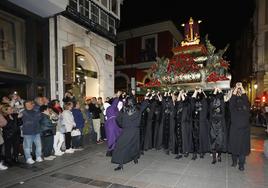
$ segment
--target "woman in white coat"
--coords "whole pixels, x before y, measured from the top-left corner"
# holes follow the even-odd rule
[[[73,103],[71,102],[67,102],[64,106],[64,110],[61,115],[62,115],[62,125],[64,125],[65,129],[65,141],[66,149],[65,153],[73,153],[74,151],[71,147],[71,139],[72,141],[71,133],[74,127],[76,126],[73,115],[71,111],[71,110],[73,107]]]

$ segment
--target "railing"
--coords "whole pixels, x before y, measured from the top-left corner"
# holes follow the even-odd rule
[[[77,10],[69,6],[67,6],[66,11],[62,14],[65,16],[69,18],[79,24],[89,29],[89,31],[96,33],[108,39],[112,42],[115,43],[116,39],[116,37],[114,33],[109,31],[108,30],[97,23],[96,23],[92,20],[78,12]]]

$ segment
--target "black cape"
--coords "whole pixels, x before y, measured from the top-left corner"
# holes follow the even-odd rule
[[[141,116],[144,109],[147,107],[148,103],[147,101],[144,101],[141,106],[141,108],[136,110],[132,115],[130,115],[126,112],[121,111],[116,119],[117,122],[119,126],[123,128],[121,135],[119,137],[114,150],[113,153],[111,161],[112,163],[121,164],[125,164],[140,157],[140,130],[139,128],[141,120]]]
[[[225,104],[223,96],[223,93],[217,93],[219,94],[214,94],[210,96],[209,101],[209,118],[210,138],[211,150],[214,151],[226,152],[227,140],[227,132],[225,118]]]
[[[249,120],[250,114],[250,105],[247,97],[246,94],[242,94],[242,96],[236,96],[234,95],[230,98],[229,107],[231,115],[231,123],[229,137],[229,152],[235,155],[248,155],[250,152],[250,124]]]

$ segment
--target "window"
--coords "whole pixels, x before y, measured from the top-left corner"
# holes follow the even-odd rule
[[[97,6],[92,3],[91,4],[91,16],[92,20],[96,23],[99,23],[99,8]]]
[[[101,4],[105,7],[107,8],[108,6],[108,0],[101,0]]]
[[[26,56],[25,47],[25,35],[24,37],[25,29],[25,25],[24,21],[14,16],[2,11],[0,11],[0,69],[1,71],[18,73],[26,74],[26,61],[25,54]]]
[[[102,26],[106,29],[108,29],[108,15],[103,11],[101,11],[101,26]]]
[[[113,13],[117,15],[118,15],[118,7],[117,0],[111,0],[111,6],[110,6]]]
[[[142,49],[140,55],[140,61],[144,62],[149,61],[154,61],[156,57],[157,51],[157,35],[149,35],[151,36],[146,36],[142,38]]]
[[[115,58],[116,56],[115,63],[118,64],[124,64],[125,62],[125,42],[121,42],[117,44],[115,48]]]
[[[76,10],[77,10],[77,6],[78,4],[77,0],[69,0],[69,6],[75,9]]]
[[[89,17],[89,4],[90,4],[89,0],[79,0],[79,10],[80,14],[85,15],[83,16]]]
[[[143,37],[142,42],[142,49],[146,50],[147,51],[153,51],[151,50],[157,51],[157,36],[155,35],[151,35],[153,36],[147,36]]]
[[[111,17],[109,17],[109,32],[115,34],[115,19],[114,19]]]

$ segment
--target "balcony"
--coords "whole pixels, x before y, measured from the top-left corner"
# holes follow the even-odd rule
[[[109,30],[98,23],[97,23],[88,17],[79,12],[78,11],[78,10],[70,6],[67,6],[66,10],[63,13],[63,15],[77,23],[85,27],[91,32],[93,32],[99,34],[99,35],[108,39],[112,42],[115,43],[116,41],[115,29],[111,27],[109,27]]]

